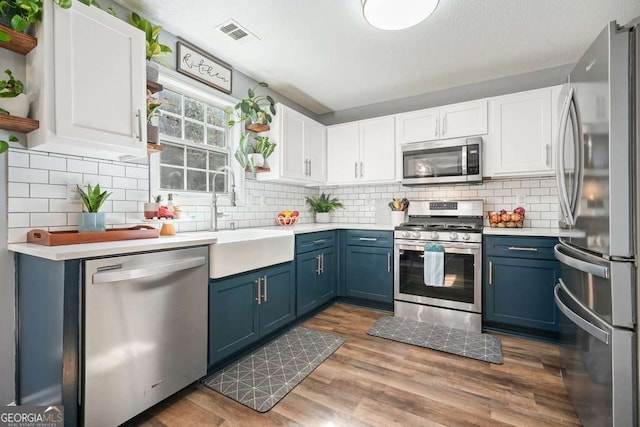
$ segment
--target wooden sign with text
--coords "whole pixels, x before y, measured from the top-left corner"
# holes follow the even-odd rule
[[[227,64],[214,58],[195,46],[189,44],[183,40],[178,40],[177,45],[177,62],[176,67],[177,71],[228,94],[232,93],[232,68]]]

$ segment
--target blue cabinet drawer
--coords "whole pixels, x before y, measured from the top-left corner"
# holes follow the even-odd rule
[[[304,253],[309,251],[326,248],[333,247],[336,239],[335,235],[335,231],[328,231],[326,232],[319,232],[296,235],[296,254]]]
[[[393,248],[393,232],[389,231],[378,231],[356,230],[345,230],[345,243],[349,246],[363,246],[378,247]]]
[[[490,256],[500,256],[514,258],[545,259],[550,260],[555,260],[553,248],[558,242],[558,238],[544,237],[523,237],[501,236],[485,236],[485,255]]]

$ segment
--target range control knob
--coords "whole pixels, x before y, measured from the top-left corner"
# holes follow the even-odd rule
[[[409,238],[411,234],[409,233],[411,232],[405,231],[402,233],[402,237],[407,238]]]
[[[470,236],[471,237],[469,233],[464,233],[462,237],[462,239],[466,241],[466,240],[470,240]]]
[[[458,234],[455,232],[451,232],[449,235],[449,239],[452,240],[457,240],[458,238]]]
[[[430,236],[432,238],[430,239],[437,240],[439,238],[439,234],[436,232],[432,232]]]
[[[421,236],[419,231],[416,231],[412,233],[414,238],[419,239]]]

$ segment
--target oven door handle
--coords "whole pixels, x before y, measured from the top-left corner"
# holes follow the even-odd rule
[[[450,253],[473,254],[473,253],[481,250],[481,244],[468,243],[464,244],[443,244],[445,251]],[[417,242],[414,244],[396,244],[395,247],[401,250],[418,251],[424,252],[424,244]]]

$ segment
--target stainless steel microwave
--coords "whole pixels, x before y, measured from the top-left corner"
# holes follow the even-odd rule
[[[401,146],[402,152],[402,169],[403,173],[402,180],[402,185],[420,185],[449,183],[482,182],[482,137],[477,137],[469,138],[405,144]]]

